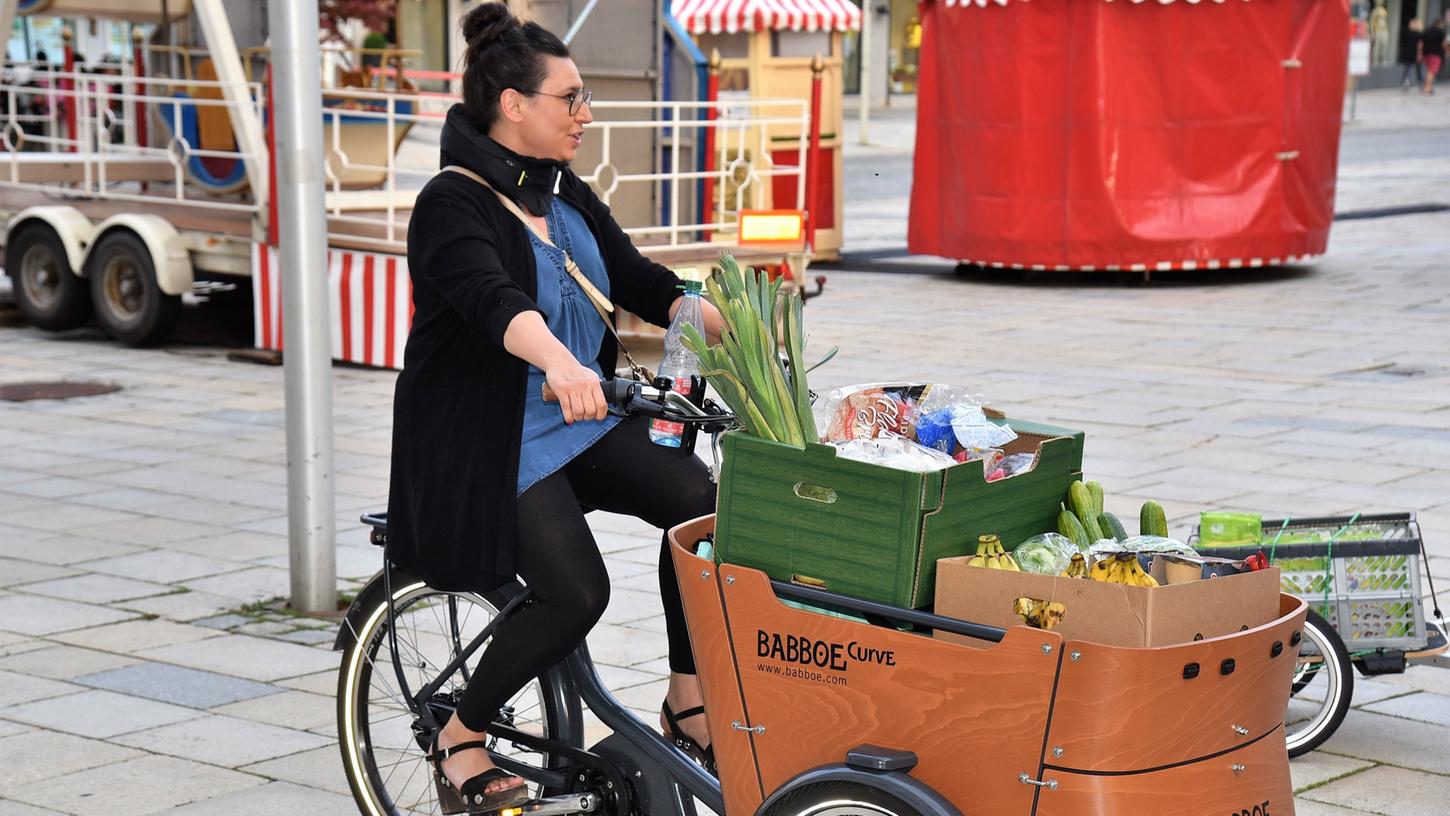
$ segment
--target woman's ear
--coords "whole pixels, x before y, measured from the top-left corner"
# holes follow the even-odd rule
[[[517,123],[523,120],[522,105],[525,96],[514,88],[506,88],[500,93],[499,102],[500,111],[509,121]]]

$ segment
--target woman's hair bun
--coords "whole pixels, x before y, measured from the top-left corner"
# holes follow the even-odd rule
[[[470,49],[481,50],[496,41],[510,30],[521,26],[520,21],[510,13],[505,2],[484,2],[467,14],[461,24],[463,36]]]
[[[507,88],[531,93],[538,89],[547,77],[547,57],[569,58],[568,48],[558,37],[534,22],[523,22],[509,12],[506,4],[499,2],[483,2],[469,12],[461,22],[461,30],[467,42],[467,49],[463,59],[463,107],[470,119],[486,132],[497,119],[500,95]]]

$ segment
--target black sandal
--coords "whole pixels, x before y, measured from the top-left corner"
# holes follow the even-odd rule
[[[700,764],[712,775],[717,775],[715,756],[712,746],[701,746],[692,738],[683,732],[679,726],[680,721],[705,714],[705,709],[702,705],[677,713],[673,712],[666,701],[661,709],[667,723],[670,738],[678,748]]]
[[[487,789],[489,785],[502,779],[515,778],[515,775],[496,767],[472,777],[463,783],[461,788],[455,788],[443,771],[441,764],[455,753],[470,749],[488,750],[487,742],[471,741],[441,749],[437,748],[437,737],[432,744],[434,749],[426,758],[433,765],[436,789],[441,812],[447,816],[454,814],[492,814],[501,809],[528,801],[529,795],[527,783],[488,793]]]

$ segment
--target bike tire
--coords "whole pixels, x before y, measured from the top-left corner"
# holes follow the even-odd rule
[[[1300,647],[1300,658],[1307,654],[1317,654],[1321,656],[1317,666],[1303,674],[1294,684],[1285,721],[1286,743],[1289,757],[1298,757],[1316,749],[1333,735],[1342,722],[1352,703],[1354,679],[1349,651],[1339,635],[1322,616],[1309,609],[1305,622]],[[1296,719],[1297,711],[1308,715]]]
[[[353,635],[344,650],[338,676],[338,732],[344,770],[359,811],[367,816],[441,813],[432,781],[432,770],[425,758],[425,742],[431,735],[420,734],[417,716],[402,702],[389,647],[387,601],[380,575],[359,596],[376,598],[355,619]],[[480,594],[438,591],[419,580],[395,574],[392,601],[398,626],[398,646],[411,692],[416,692],[456,654],[457,644],[467,645],[471,635],[495,616],[506,601],[499,593]],[[512,698],[505,710],[513,726],[548,739],[560,739],[564,719],[557,702],[560,698],[547,675],[534,680]],[[455,699],[465,683],[457,671],[435,698],[434,710],[452,710],[445,696]],[[547,768],[554,760],[546,754],[508,749],[509,743],[498,745],[494,750]],[[448,633],[451,624],[459,624],[456,635]],[[469,614],[458,612],[467,603]]]
[[[756,816],[925,816],[919,810],[891,794],[862,783],[843,781],[829,781],[803,785],[798,789],[791,791],[758,812]]]

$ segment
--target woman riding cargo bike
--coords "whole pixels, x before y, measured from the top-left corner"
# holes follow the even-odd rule
[[[521,576],[533,600],[495,633],[461,699],[428,748],[444,812],[490,812],[527,798],[523,779],[495,768],[486,749],[488,726],[519,689],[574,650],[604,611],[609,597],[609,578],[580,506],[639,517],[663,530],[714,510],[714,487],[701,460],[649,443],[646,419],[608,416],[600,379],[615,367],[616,347],[608,321],[614,302],[654,324],[667,325],[682,299],[677,276],[639,254],[601,201],[569,168],[591,117],[590,96],[562,41],[535,23],[521,23],[501,4],[487,3],[470,12],[461,24],[468,45],[461,103],[449,111],[441,137],[442,171],[419,193],[409,229],[408,252],[416,312],[396,390],[387,557],[437,590],[482,593]],[[710,745],[671,561],[661,548],[660,581],[670,646],[670,681],[660,721],[678,742],[708,762]],[[718,331],[718,313],[705,306],[706,333]],[[542,401],[544,383],[558,395],[557,405]]]
[[[696,816],[695,802],[722,816],[959,816],[965,814],[1293,814],[1282,721],[1304,620],[1304,603],[1283,595],[1255,618],[1206,628],[1202,638],[1149,648],[1067,639],[1058,631],[981,624],[804,585],[713,557],[715,489],[687,434],[676,449],[652,445],[646,431],[652,417],[717,433],[735,420],[692,387],[689,399],[656,380],[602,380],[617,362],[608,314],[614,303],[663,326],[681,303],[676,276],[640,256],[594,194],[567,168],[590,116],[590,96],[560,41],[489,2],[468,14],[464,103],[450,112],[441,137],[444,169],[419,195],[408,239],[416,312],[395,400],[392,484],[387,516],[365,517],[386,553],[384,569],[358,594],[339,632],[339,735],[346,773],[362,813],[499,813],[503,816]],[[609,579],[583,513],[589,508],[636,516],[666,531],[658,565],[671,672],[657,733],[609,695],[583,641],[608,601]],[[612,733],[585,749],[583,705]],[[836,495],[797,482],[794,495],[826,506]],[[705,305],[705,339],[718,340],[721,315]],[[824,535],[853,518],[837,509]]]

